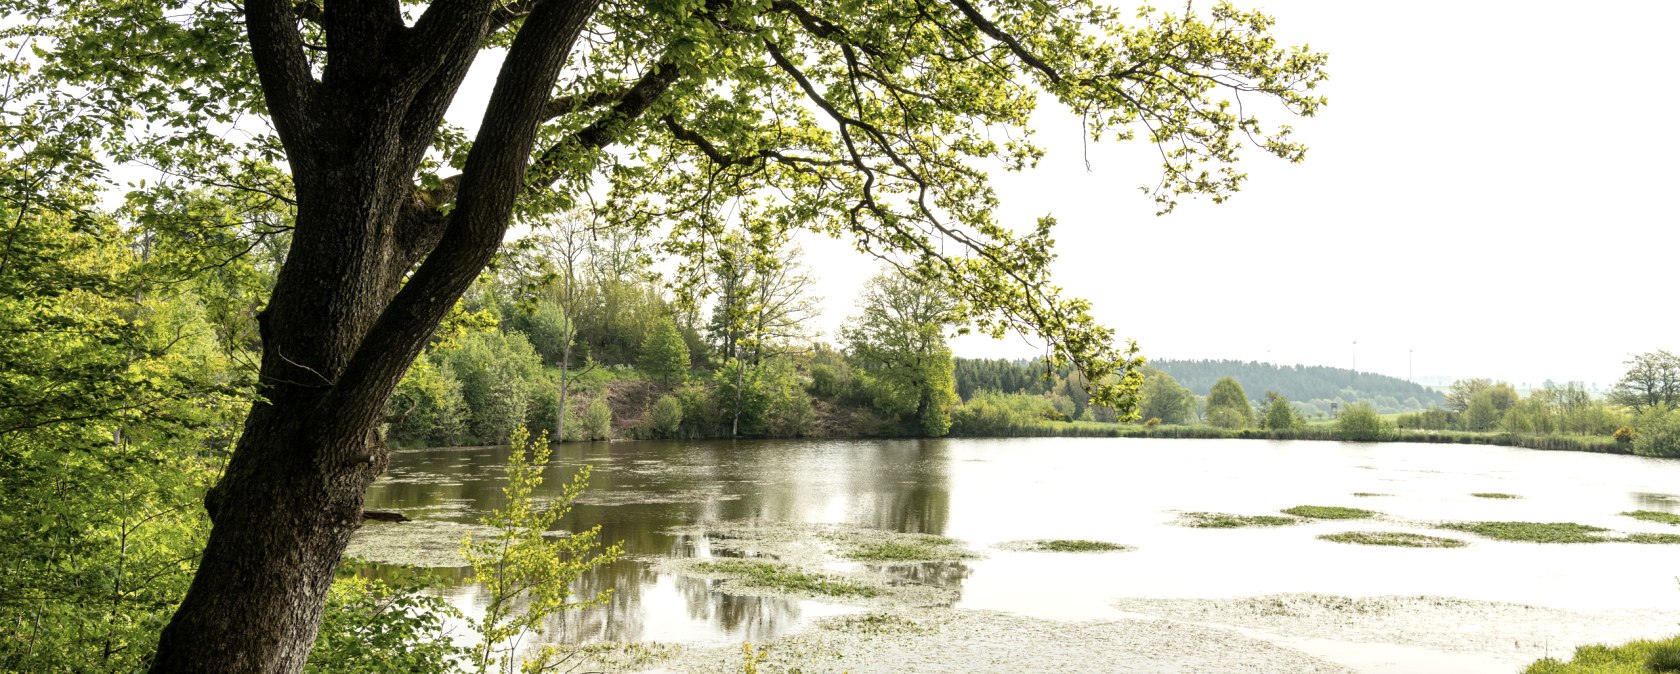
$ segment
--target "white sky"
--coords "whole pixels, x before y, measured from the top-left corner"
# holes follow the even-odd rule
[[[1312,146],[1305,164],[1293,165],[1252,152],[1243,163],[1252,179],[1226,204],[1183,203],[1174,214],[1156,218],[1153,203],[1135,188],[1154,179],[1153,149],[1141,144],[1092,146],[1093,171],[1084,171],[1077,120],[1046,114],[1038,136],[1051,152],[1032,174],[997,176],[1005,222],[1027,222],[1047,212],[1059,218],[1057,278],[1069,293],[1092,300],[1097,316],[1156,358],[1227,358],[1350,367],[1357,351],[1357,368],[1406,378],[1409,365],[1417,378],[1484,376],[1537,385],[1547,379],[1612,383],[1629,353],[1680,347],[1680,313],[1672,301],[1680,249],[1676,205],[1680,136],[1665,123],[1680,105],[1680,87],[1666,81],[1680,23],[1680,2],[1421,2],[1393,3],[1269,0],[1236,4],[1271,12],[1279,39],[1330,53],[1329,106],[1315,118],[1296,121],[1297,137]],[[830,323],[838,324],[862,275],[853,264],[824,264]],[[959,356],[1033,356],[1021,341],[972,338],[957,343]]]
[[[1154,358],[1225,358],[1339,366],[1360,369],[1416,379],[1483,376],[1536,385],[1545,379],[1613,383],[1629,353],[1680,347],[1680,316],[1671,303],[1677,246],[1675,203],[1680,137],[1668,122],[1680,102],[1680,87],[1667,81],[1680,19],[1680,2],[1351,2],[1269,0],[1237,3],[1273,13],[1279,40],[1330,53],[1329,106],[1314,119],[1291,120],[1312,152],[1297,166],[1251,151],[1243,164],[1252,179],[1225,205],[1189,201],[1163,218],[1137,186],[1154,183],[1158,160],[1147,144],[1093,145],[1091,172],[1084,170],[1078,120],[1045,109],[1037,137],[1051,152],[1033,173],[996,176],[1004,222],[1025,224],[1046,213],[1059,218],[1057,278],[1070,294],[1092,299],[1097,316]],[[875,268],[842,242],[804,241],[826,301],[822,327],[830,332],[852,309],[852,297]],[[1035,356],[1023,341],[964,338],[955,345],[959,356]],[[488,85],[496,64],[486,54],[468,88]],[[478,120],[463,109],[450,117],[473,128]]]

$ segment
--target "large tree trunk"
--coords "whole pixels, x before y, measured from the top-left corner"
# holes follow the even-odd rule
[[[408,185],[380,177],[380,163],[400,164],[399,156],[363,156],[341,170],[294,178],[299,188],[298,237],[260,321],[263,340],[263,401],[252,406],[226,474],[205,500],[214,527],[187,598],[162,636],[153,671],[291,672],[302,667],[314,641],[328,587],[351,534],[360,524],[364,491],[388,463],[377,429],[390,382],[374,382],[357,392],[335,386],[396,291],[400,273],[392,231],[398,210],[388,194]]]
[[[507,51],[477,139],[449,193],[417,194],[416,170],[450,101],[491,25],[494,2],[435,3],[410,27],[391,3],[329,2],[323,6],[328,59],[319,81],[304,54],[292,3],[286,0],[246,0],[246,19],[253,55],[276,130],[287,151],[298,203],[293,243],[268,305],[259,319],[263,341],[260,401],[253,406],[224,477],[205,499],[213,529],[189,593],[161,636],[152,672],[289,673],[300,671],[314,642],[327,591],[342,553],[359,522],[365,490],[386,465],[387,452],[378,435],[386,400],[439,323],[497,251],[524,182],[537,130],[556,79],[597,0],[550,0],[535,6]],[[447,217],[437,206],[452,199]]]

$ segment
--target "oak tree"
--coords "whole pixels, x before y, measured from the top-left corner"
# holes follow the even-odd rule
[[[964,305],[977,329],[995,336],[1016,328],[1040,335],[1055,366],[1074,364],[1093,385],[1094,402],[1130,411],[1141,376],[1136,348],[1091,318],[1088,302],[1062,296],[1050,280],[1051,218],[1021,230],[1000,221],[986,171],[1030,169],[1043,154],[1027,133],[1041,99],[1070,110],[1092,138],[1142,139],[1159,149],[1164,177],[1148,190],[1164,212],[1185,196],[1229,197],[1244,178],[1234,165],[1245,143],[1293,162],[1304,155],[1285,125],[1262,125],[1257,111],[1309,116],[1320,108],[1324,55],[1277,43],[1269,16],[1232,7],[1122,13],[1091,0],[1061,2],[982,0],[436,0],[427,4],[389,0],[102,1],[0,0],[7,17],[3,39],[28,53],[4,64],[5,188],[27,191],[66,175],[128,181],[107,166],[142,166],[162,202],[197,185],[260,195],[285,208],[290,248],[260,317],[259,400],[250,410],[225,474],[205,502],[213,527],[193,584],[158,645],[154,671],[296,672],[309,652],[333,570],[359,521],[364,492],[388,461],[379,433],[389,395],[441,320],[495,255],[511,223],[593,202],[601,226],[658,236],[657,249],[677,259],[676,288],[698,288],[713,234],[729,223],[774,238],[796,228],[850,238],[861,251],[908,267]],[[446,123],[444,117],[482,53],[501,57],[476,132]],[[267,235],[231,222],[225,229],[241,236]]]

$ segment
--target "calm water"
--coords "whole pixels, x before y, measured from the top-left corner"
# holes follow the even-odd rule
[[[616,593],[609,605],[567,618],[557,637],[568,641],[631,640],[720,643],[771,639],[815,618],[857,610],[821,602],[718,594],[707,581],[656,572],[649,557],[706,555],[705,538],[667,533],[673,527],[711,523],[834,523],[955,537],[987,556],[984,560],[896,566],[893,573],[958,589],[957,606],[1057,619],[1115,618],[1114,599],[1126,597],[1236,597],[1282,592],[1312,592],[1356,596],[1399,594],[1443,595],[1574,609],[1671,608],[1680,603],[1680,546],[1619,544],[1539,545],[1477,540],[1469,548],[1422,550],[1344,545],[1315,540],[1322,532],[1387,529],[1425,531],[1428,522],[1455,520],[1572,521],[1626,531],[1665,531],[1665,527],[1616,515],[1630,509],[1680,511],[1680,461],[1492,447],[1227,440],[1008,439],[904,441],[624,442],[561,445],[548,485],[558,485],[579,464],[595,466],[590,493],[563,525],[572,530],[600,523],[604,540],[622,540],[628,557],[584,582],[583,592],[610,585]],[[368,508],[406,510],[416,517],[474,522],[479,511],[499,504],[505,448],[404,451],[394,455],[390,472],[369,493]],[[1204,530],[1171,525],[1181,510],[1263,514],[1303,503],[1376,509],[1389,517],[1381,522],[1324,522],[1270,529]],[[1020,553],[994,549],[1000,541],[1085,537],[1137,546],[1136,552],[1095,555]],[[446,590],[451,601],[471,609],[477,589],[457,570],[458,584]],[[1519,501],[1471,498],[1472,492],[1506,492],[1524,496]],[[1388,495],[1357,499],[1355,491]]]

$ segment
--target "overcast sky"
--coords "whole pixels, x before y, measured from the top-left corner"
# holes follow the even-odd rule
[[[1069,293],[1091,299],[1099,318],[1139,343],[1150,358],[1228,358],[1351,367],[1403,377],[1490,377],[1534,386],[1547,379],[1612,383],[1630,353],[1680,346],[1680,314],[1672,298],[1680,247],[1675,206],[1680,138],[1670,118],[1680,106],[1680,87],[1670,81],[1680,2],[1239,2],[1274,14],[1280,39],[1330,53],[1329,106],[1314,119],[1294,120],[1298,138],[1312,146],[1305,164],[1291,165],[1251,151],[1242,165],[1252,179],[1226,204],[1186,203],[1164,218],[1138,186],[1154,183],[1158,162],[1146,144],[1092,146],[1092,171],[1085,171],[1077,119],[1046,109],[1037,127],[1050,153],[1032,173],[996,175],[1005,222],[1026,223],[1048,213],[1059,218],[1057,276]],[[856,289],[874,269],[843,243],[805,241],[827,300],[822,326],[830,331],[850,312]],[[1020,340],[964,338],[955,345],[959,356],[1033,356],[1036,351]]]
[[[1251,152],[1243,164],[1252,177],[1240,195],[1224,204],[1190,203],[1161,218],[1137,187],[1151,180],[1157,165],[1144,145],[1093,146],[1091,172],[1083,166],[1077,121],[1047,114],[1039,128],[1050,153],[1032,174],[997,176],[1006,221],[1023,222],[1048,213],[1059,218],[1057,276],[1068,292],[1091,299],[1099,318],[1139,343],[1151,358],[1228,358],[1350,367],[1397,376],[1490,377],[1537,385],[1546,379],[1613,383],[1629,353],[1680,346],[1680,308],[1674,298],[1680,254],[1676,196],[1680,194],[1680,136],[1669,119],[1680,106],[1680,87],[1670,81],[1680,3],[1238,1],[1274,14],[1280,39],[1330,53],[1329,108],[1294,125],[1312,149],[1304,164],[1292,165]],[[831,325],[839,323],[861,275],[842,264],[823,264]],[[1008,356],[1033,354],[1022,342],[972,338],[957,343],[959,355]]]

